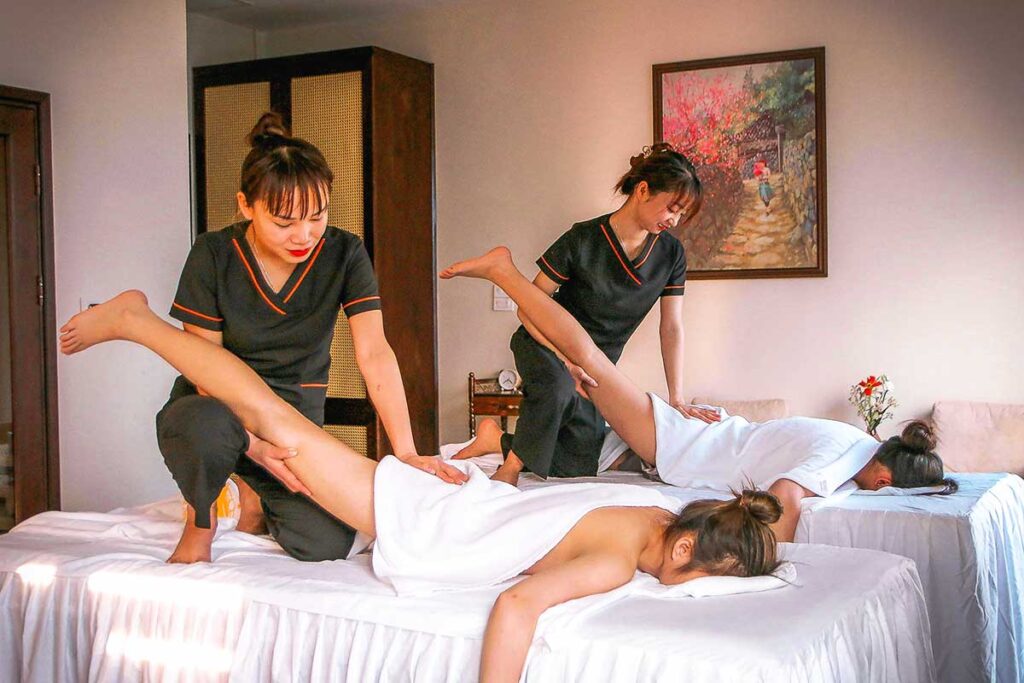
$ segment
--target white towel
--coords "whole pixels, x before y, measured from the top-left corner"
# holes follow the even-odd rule
[[[567,484],[522,491],[513,486],[490,480],[477,466],[461,460],[450,463],[467,473],[470,479],[461,486],[446,483],[389,455],[380,462],[375,476],[374,501],[377,538],[373,556],[373,571],[402,595],[494,585],[519,575],[548,553],[586,513],[602,507],[659,507],[676,513],[682,503],[653,489],[621,484]]]
[[[875,490],[858,489],[851,494],[854,495],[894,496],[930,495],[946,491],[946,487],[944,483],[942,485],[907,488],[901,488],[890,486]]]
[[[744,488],[749,482],[765,490],[778,479],[790,479],[820,496],[829,496],[859,472],[870,460],[880,445],[876,440],[853,426],[836,421],[799,417],[785,418],[762,423],[752,423],[736,415],[711,424],[684,417],[656,395],[650,393],[655,419],[657,448],[656,463],[659,475],[666,483],[685,488],[702,488],[721,491]]]
[[[630,582],[612,591],[568,601],[547,610],[539,620],[534,640],[535,646],[539,641],[551,649],[558,649],[562,644],[562,638],[577,632],[576,627],[581,621],[623,599],[648,597],[662,599],[705,598],[769,591],[796,585],[798,572],[791,562],[783,562],[773,575],[754,577],[731,577],[727,576],[705,577],[670,586],[662,584],[654,577],[638,572]]]
[[[801,500],[801,511],[815,511],[836,505],[850,496],[894,496],[898,497],[909,496],[929,495],[943,492],[947,489],[944,485],[908,488],[886,487],[876,490],[859,489],[854,482],[849,481],[834,492],[830,497],[811,497]]]

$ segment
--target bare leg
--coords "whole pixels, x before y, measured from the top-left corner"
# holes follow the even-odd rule
[[[458,452],[452,459],[458,460],[470,458],[501,451],[501,445],[500,440],[503,433],[496,421],[490,418],[481,420],[477,429],[477,433],[473,441]]]
[[[235,530],[256,535],[266,534],[268,530],[266,524],[261,501],[257,493],[241,478],[233,475],[232,477],[238,489],[239,494],[240,514]]]
[[[501,437],[504,433],[495,421],[489,418],[481,421],[477,431],[477,435],[472,442],[457,453],[452,459],[466,459],[501,451]],[[525,464],[511,450],[504,461],[490,478],[513,485],[517,484],[519,475]]]
[[[511,449],[504,462],[491,477],[491,479],[504,482],[516,486],[518,483],[518,478],[524,467],[524,463]]]
[[[377,463],[360,455],[316,426],[274,394],[252,370],[228,350],[165,323],[149,309],[144,295],[137,291],[128,291],[103,304],[75,315],[61,330],[61,351],[66,354],[76,353],[98,343],[114,340],[126,340],[145,346],[159,355],[191,381],[228,406],[248,430],[270,443],[297,448],[298,455],[286,461],[288,466],[311,491],[316,502],[340,520],[367,534],[375,534],[373,507],[373,478]]]
[[[167,559],[167,563],[179,563],[186,564],[211,561],[211,546],[217,530],[217,518],[214,504],[211,508],[210,520],[211,524],[209,529],[200,528],[195,525],[195,510],[190,506],[186,505],[187,509],[186,522],[180,539],[171,556]]]
[[[575,318],[522,275],[515,266],[507,248],[499,247],[480,257],[454,264],[440,273],[441,278],[448,279],[460,276],[487,279],[501,287],[518,305],[539,331],[564,355],[598,382],[599,387],[585,387],[591,399],[608,422],[638,456],[652,465],[655,459],[656,443],[653,409],[649,397],[632,383],[607,357],[597,346]]]

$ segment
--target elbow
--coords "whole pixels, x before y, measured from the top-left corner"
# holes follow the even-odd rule
[[[360,369],[371,368],[376,366],[390,358],[395,358],[394,353],[387,340],[383,340],[379,343],[369,347],[360,348],[356,348],[354,353],[356,362]]]
[[[664,341],[672,341],[674,342],[682,340],[684,332],[683,331],[683,327],[677,323],[668,323],[663,321],[659,328],[660,337]]]
[[[769,487],[768,492],[776,497],[783,508],[783,513],[799,515],[802,500],[809,495],[807,491],[797,483],[787,479],[780,479],[775,482]]]
[[[516,586],[502,592],[496,600],[494,608],[495,612],[517,621],[531,619],[536,622],[545,608],[522,591],[516,590]]]

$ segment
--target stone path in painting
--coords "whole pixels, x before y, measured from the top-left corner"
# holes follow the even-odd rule
[[[738,218],[735,229],[724,242],[720,252],[713,258],[714,268],[777,268],[802,267],[814,265],[806,259],[801,244],[793,241],[797,230],[796,221],[778,185],[782,179],[772,178],[775,194],[770,203],[771,213],[766,213],[764,205],[758,194],[758,180],[744,181],[744,209]]]

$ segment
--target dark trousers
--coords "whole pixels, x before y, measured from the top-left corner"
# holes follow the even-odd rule
[[[575,392],[575,384],[562,362],[548,349],[534,340],[522,326],[512,337],[510,344],[522,380],[523,394],[515,435],[502,435],[502,451],[505,456],[511,450],[522,460],[528,470],[542,477],[596,476],[600,451],[606,432],[605,421],[592,402]]]
[[[300,494],[291,493],[269,473],[246,456],[249,442],[245,429],[228,407],[217,399],[198,395],[194,386],[179,376],[173,386],[169,399],[156,418],[158,444],[166,464],[184,498],[195,510],[196,526],[210,528],[210,508],[230,475],[235,472],[259,495],[269,531],[286,552],[297,559],[308,561],[332,560],[347,557],[355,536],[355,531]]]

